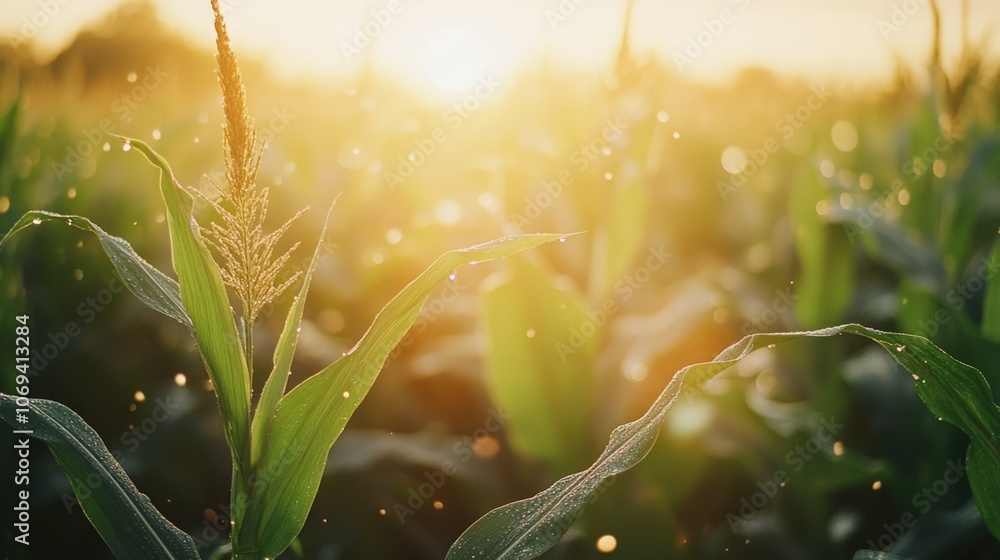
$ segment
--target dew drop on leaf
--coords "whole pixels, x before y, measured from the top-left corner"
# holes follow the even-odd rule
[[[131,150],[131,143],[129,139],[123,139],[122,144],[122,151],[127,152]]]
[[[449,274],[448,278],[453,281],[456,280],[457,276],[457,272],[453,271],[453,272]]]
[[[899,352],[903,352],[906,348],[906,346],[904,345],[897,345],[896,347],[896,351]]]
[[[38,218],[36,218],[31,222],[35,225],[38,225],[42,223],[42,220]]]

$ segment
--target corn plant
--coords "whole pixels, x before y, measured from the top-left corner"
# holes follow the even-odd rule
[[[276,249],[294,217],[274,232],[265,232],[262,225],[267,210],[268,192],[255,186],[262,150],[246,106],[246,94],[217,0],[213,0],[217,38],[218,77],[223,92],[226,187],[220,200],[206,199],[218,219],[206,228],[199,226],[194,213],[196,195],[179,185],[166,160],[139,139],[122,138],[124,151],[140,153],[159,170],[159,190],[165,206],[175,280],[143,260],[124,239],[111,235],[86,218],[43,211],[26,212],[0,242],[0,247],[24,228],[56,220],[95,234],[128,288],[146,305],[190,327],[218,398],[225,436],[232,459],[232,558],[244,560],[274,559],[293,543],[304,524],[319,485],[329,450],[371,387],[388,355],[414,322],[431,290],[459,266],[499,258],[563,237],[543,234],[512,236],[444,254],[384,307],[362,339],[344,356],[288,392],[287,382],[310,283],[321,253],[318,245],[306,270],[282,282],[276,281],[289,255]],[[166,520],[135,487],[93,429],[67,407],[53,401],[31,400],[28,425],[18,425],[46,443],[69,478],[84,512],[119,559],[198,559],[193,539]],[[252,324],[262,308],[300,279],[301,286],[290,308],[274,354],[273,367],[255,407],[252,402],[253,356]],[[13,396],[1,395],[0,416],[13,424],[17,401]],[[238,313],[232,309],[226,287],[230,287],[241,305]]]

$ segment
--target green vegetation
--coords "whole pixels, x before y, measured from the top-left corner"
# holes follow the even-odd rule
[[[926,73],[900,68],[894,84],[853,91],[746,70],[727,89],[686,83],[667,68],[624,52],[603,80],[542,66],[461,119],[368,70],[349,85],[271,84],[264,69],[250,63],[241,76],[218,14],[221,111],[209,60],[161,30],[140,5],[121,9],[108,34],[88,33],[44,66],[13,50],[0,57],[0,102],[0,205],[3,329],[32,325],[31,427],[55,460],[33,454],[33,546],[40,554],[104,558],[535,558],[994,558],[1000,550],[1000,341],[999,71],[980,46],[967,44],[958,65],[945,66],[934,45]],[[12,387],[23,384],[14,370],[3,373],[0,418],[17,427]],[[152,196],[152,178],[137,152],[157,168],[159,196]],[[49,521],[72,536],[47,540]],[[411,158],[429,137],[435,147]]]

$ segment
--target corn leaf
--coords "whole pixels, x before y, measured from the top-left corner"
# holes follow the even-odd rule
[[[637,170],[629,170],[629,166],[623,166],[622,172],[626,177],[623,183],[612,185],[607,195],[606,218],[595,237],[593,259],[590,268],[590,302],[601,302],[610,295],[617,281],[629,273],[641,251],[647,235],[646,229],[650,204],[644,177],[639,175]]]
[[[302,285],[289,310],[283,329],[276,346],[274,357],[274,367],[265,384],[253,418],[252,429],[252,441],[253,463],[257,461],[277,405],[285,391],[298,339],[299,330],[312,277],[323,250],[328,224],[333,205],[326,216],[320,238],[308,268],[304,273]]]
[[[592,455],[588,430],[580,428],[593,422],[594,394],[592,364],[596,355],[599,328],[607,319],[607,311],[598,309],[590,316],[582,297],[569,286],[558,286],[544,269],[524,258],[514,257],[505,271],[485,282],[482,296],[484,328],[488,345],[486,353],[487,379],[491,394],[510,417],[506,426],[512,445],[522,455],[544,461],[554,468],[566,470],[586,465]]]
[[[500,258],[558,239],[559,235],[536,234],[507,237],[465,249],[447,252],[393,298],[377,316],[366,334],[347,355],[297,386],[280,401],[255,474],[255,481],[244,521],[235,527],[240,532],[237,541],[251,548],[243,551],[271,558],[277,557],[301,530],[318,489],[329,450],[372,385],[389,353],[402,338],[416,319],[431,290],[459,266]]]
[[[815,212],[816,204],[822,199],[824,188],[816,178],[806,178],[791,192],[789,199],[789,212],[792,222],[796,250],[801,268],[795,287],[799,301],[792,309],[800,325],[806,328],[814,328],[839,322],[850,303],[854,288],[854,252],[850,242],[839,229],[817,220]]]
[[[1000,276],[993,275],[987,281],[987,289],[984,298],[981,330],[983,337],[993,342],[1000,343]],[[991,250],[987,257],[989,263],[995,263],[1000,261],[1000,236],[994,242]]]
[[[49,221],[58,221],[92,233],[96,236],[127,287],[147,306],[190,327],[191,321],[181,302],[179,287],[176,281],[167,276],[140,257],[126,240],[109,234],[87,218],[44,211],[30,211],[23,215],[0,241],[0,249],[4,246],[12,236],[34,224]]]
[[[69,408],[57,402],[45,400],[31,400],[27,411],[19,411],[14,396],[0,394],[0,417],[17,430],[31,430],[30,437],[45,441],[62,469],[67,474],[83,511],[119,560],[183,559],[198,560],[199,556],[192,539],[173,525],[158,512],[147,497],[139,492],[106,447],[96,432]],[[27,423],[18,422],[22,414],[27,417]],[[15,439],[26,439],[20,434],[14,434]]]
[[[962,429],[972,440],[967,454],[968,474],[974,495],[988,527],[995,537],[1000,535],[999,495],[1000,489],[1000,410],[992,400],[988,383],[979,371],[954,359],[925,338],[912,335],[883,332],[854,324],[806,332],[750,335],[725,350],[714,361],[685,367],[678,372],[642,417],[613,431],[609,445],[593,465],[584,471],[567,476],[536,496],[495,509],[473,524],[457,541],[447,555],[448,560],[483,558],[502,560],[535,558],[556,544],[581,513],[585,505],[597,498],[601,482],[636,465],[652,448],[664,418],[682,393],[698,389],[702,383],[740,361],[756,349],[803,337],[824,337],[849,333],[870,338],[887,350],[897,362],[913,374],[918,394],[932,413]]]
[[[854,553],[852,560],[913,560],[906,558],[879,551],[867,550],[862,550]]]
[[[224,422],[225,433],[236,465],[246,465],[249,431],[250,392],[248,367],[244,358],[234,318],[220,272],[201,236],[200,229],[193,216],[193,198],[177,182],[167,162],[146,144],[135,139],[124,139],[130,146],[141,153],[160,170],[160,192],[165,203],[174,267],[179,280],[181,300],[191,319],[196,339],[210,377],[218,394]]]

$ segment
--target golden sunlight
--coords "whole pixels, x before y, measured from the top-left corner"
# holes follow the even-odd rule
[[[455,26],[439,30],[427,39],[423,52],[423,66],[426,77],[434,86],[449,92],[458,92],[466,90],[475,85],[487,72],[489,65],[489,58],[486,44],[467,28]]]

